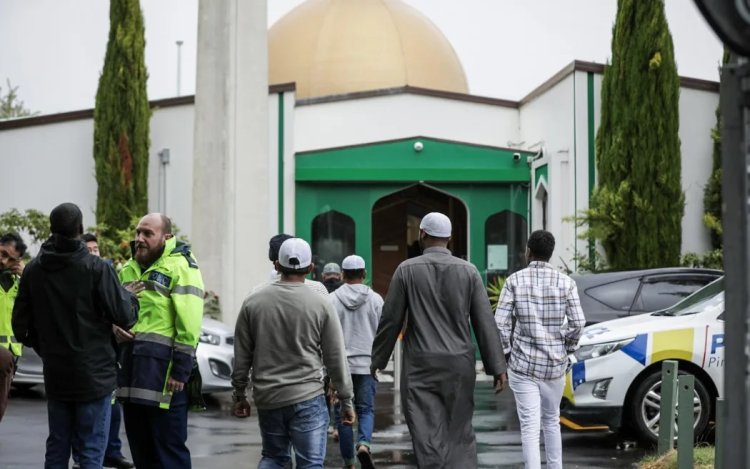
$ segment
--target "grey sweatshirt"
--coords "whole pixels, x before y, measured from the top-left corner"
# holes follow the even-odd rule
[[[345,284],[330,294],[331,301],[336,309],[343,331],[349,368],[352,374],[370,374],[371,355],[372,345],[377,329],[382,310],[383,300],[380,295],[364,284]]]
[[[235,330],[235,365],[232,376],[232,383],[236,395],[244,395],[248,384],[248,376],[252,368],[253,399],[259,409],[276,409],[304,401],[324,393],[323,380],[325,367],[344,406],[351,407],[352,384],[347,365],[341,326],[334,310],[328,301],[303,283],[275,282],[263,288],[246,299],[239,314]]]

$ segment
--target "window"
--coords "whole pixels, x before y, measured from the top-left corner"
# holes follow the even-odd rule
[[[487,256],[486,261],[488,276],[488,281],[493,277],[499,275],[508,275],[525,267],[525,253],[527,237],[527,223],[525,218],[518,214],[507,210],[491,215],[485,222],[485,251]]]
[[[706,281],[702,279],[691,278],[670,277],[672,278],[648,279],[644,280],[639,296],[633,306],[633,311],[644,312],[650,312],[659,310],[670,307],[705,285]]]
[[[639,278],[630,278],[587,289],[586,294],[603,304],[613,309],[621,311],[629,311],[640,284]]]
[[[312,222],[312,250],[315,267],[315,278],[320,278],[324,265],[330,262],[341,264],[343,258],[355,252],[355,224],[353,219],[347,215],[336,211],[328,211],[315,217]]]

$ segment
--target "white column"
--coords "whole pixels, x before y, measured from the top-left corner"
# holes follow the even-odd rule
[[[234,325],[242,301],[252,287],[266,279],[270,266],[267,257],[268,238],[275,228],[271,226],[276,217],[269,208],[268,159],[268,92],[267,17],[265,0],[199,0],[197,76],[196,83],[192,234],[193,250],[198,258],[206,287],[220,295],[224,323]]]

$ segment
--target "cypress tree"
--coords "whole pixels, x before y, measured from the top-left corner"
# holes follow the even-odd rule
[[[663,0],[618,0],[618,10],[613,32],[611,64],[605,68],[602,87],[601,122],[596,139],[596,159],[599,178],[597,190],[593,193],[590,221],[591,233],[601,241],[610,267],[618,269],[678,265],[681,251],[681,224],[684,208],[684,197],[681,186],[681,158],[679,136],[679,79],[674,60],[672,39],[665,17]]]
[[[148,208],[147,188],[148,180],[149,125],[150,111],[146,90],[147,74],[144,58],[145,46],[144,24],[139,0],[111,0],[110,5],[110,30],[103,70],[99,82],[94,113],[94,153],[96,177],[98,183],[96,216],[97,223],[106,227],[105,237],[113,237],[117,231],[128,227],[133,217],[145,214]]]

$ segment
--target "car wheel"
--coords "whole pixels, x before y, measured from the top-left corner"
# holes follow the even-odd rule
[[[638,437],[647,442],[656,443],[658,439],[660,414],[662,374],[660,369],[654,371],[639,383],[629,403],[629,413],[631,420],[629,427],[636,431]],[[694,427],[694,434],[697,439],[706,432],[711,414],[712,401],[706,386],[699,377],[695,375],[693,415],[695,420]],[[679,374],[687,374],[681,370]]]

